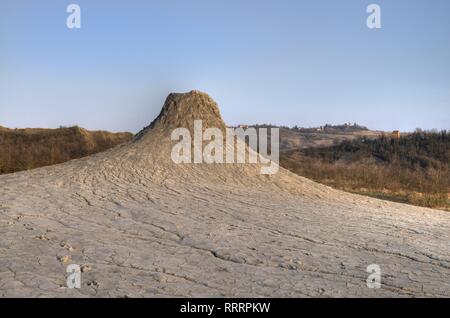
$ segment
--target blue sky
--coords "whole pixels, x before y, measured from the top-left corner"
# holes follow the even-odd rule
[[[269,123],[309,127],[330,123],[357,122],[374,129],[410,131],[418,127],[426,129],[450,129],[450,0],[347,0],[343,1],[325,0],[306,1],[294,0],[154,0],[142,1],[28,0],[2,1],[0,13],[0,125],[10,127],[54,127],[77,124],[86,128],[137,132],[157,115],[168,92],[196,89],[208,92],[218,103],[227,124],[252,123]],[[371,30],[366,27],[366,7],[371,3],[379,4],[382,11],[382,30]],[[66,8],[71,2],[81,6],[81,29],[67,29],[66,24]]]

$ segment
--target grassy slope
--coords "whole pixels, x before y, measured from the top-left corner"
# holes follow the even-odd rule
[[[129,140],[134,136],[130,133],[112,133],[104,131],[89,131],[79,127],[75,126],[74,127],[54,129],[36,129],[32,128],[22,129],[8,129],[0,126],[0,174],[9,173],[60,163],[73,159],[89,155],[106,150],[119,144]]]
[[[337,188],[356,193],[417,205],[450,210],[449,194],[450,190],[450,133],[443,132],[441,133],[414,133],[398,139],[383,137],[375,139],[362,138],[344,142],[335,146],[282,151],[280,160],[282,166],[298,174]]]

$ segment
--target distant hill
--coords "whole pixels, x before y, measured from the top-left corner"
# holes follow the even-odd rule
[[[352,192],[418,205],[450,210],[450,132],[417,132],[404,135],[399,138],[383,135],[378,138],[370,138],[362,137],[351,140],[347,140],[335,145],[321,147],[286,149],[281,151],[280,160],[282,166],[298,174],[337,188]]]
[[[75,126],[66,128],[50,129],[27,128],[25,129],[10,129],[0,126],[0,174],[9,173],[55,164],[97,153],[106,150],[131,139],[134,135],[128,132],[122,133],[112,133],[104,131],[91,131]]]
[[[292,128],[301,132],[311,132],[332,133],[345,133],[352,132],[365,131],[369,131],[369,129],[365,126],[359,125],[355,123],[344,123],[346,124],[339,125],[335,125],[327,124],[323,126],[310,128],[300,128],[296,126]]]
[[[371,139],[377,138],[381,136],[384,132],[369,130],[367,127],[355,124],[331,125],[326,125],[319,127],[309,128],[278,126],[267,124],[258,124],[256,125],[240,125],[245,128],[252,127],[256,129],[263,128],[278,127],[280,132],[280,152],[302,148],[305,148],[331,146],[336,145],[348,140],[354,140],[363,137]],[[270,134],[270,130],[268,130],[269,136]]]
[[[450,133],[443,131],[439,133],[431,132],[417,132],[409,134],[401,138],[394,138],[384,135],[377,139],[360,138],[350,141],[348,140],[336,145],[329,147],[313,148],[301,150],[303,154],[312,157],[330,162],[340,162],[351,163],[369,160],[384,164],[397,164],[412,169],[420,168],[425,169],[431,168],[436,169],[442,169],[446,167],[450,164]]]

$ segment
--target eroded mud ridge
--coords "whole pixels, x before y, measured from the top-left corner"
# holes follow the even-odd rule
[[[38,296],[69,297],[249,296],[284,297],[345,296],[377,297],[382,296],[450,296],[450,213],[393,203],[337,191],[297,176],[282,169],[275,175],[261,175],[257,164],[174,164],[170,157],[171,147],[170,132],[174,127],[189,124],[189,120],[202,119],[209,125],[223,125],[217,106],[205,93],[194,92],[170,95],[159,118],[130,142],[103,153],[55,166],[0,176],[0,296],[34,297]],[[80,290],[66,287],[66,266],[79,263],[82,267]],[[371,289],[366,286],[367,268],[371,264],[378,264],[382,272],[381,289]]]

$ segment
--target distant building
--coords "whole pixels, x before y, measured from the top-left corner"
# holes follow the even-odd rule
[[[391,137],[395,139],[399,139],[401,136],[401,135],[400,131],[396,130],[391,133]]]
[[[242,124],[238,125],[238,129],[239,128],[247,129],[249,126],[250,125],[245,125]]]

